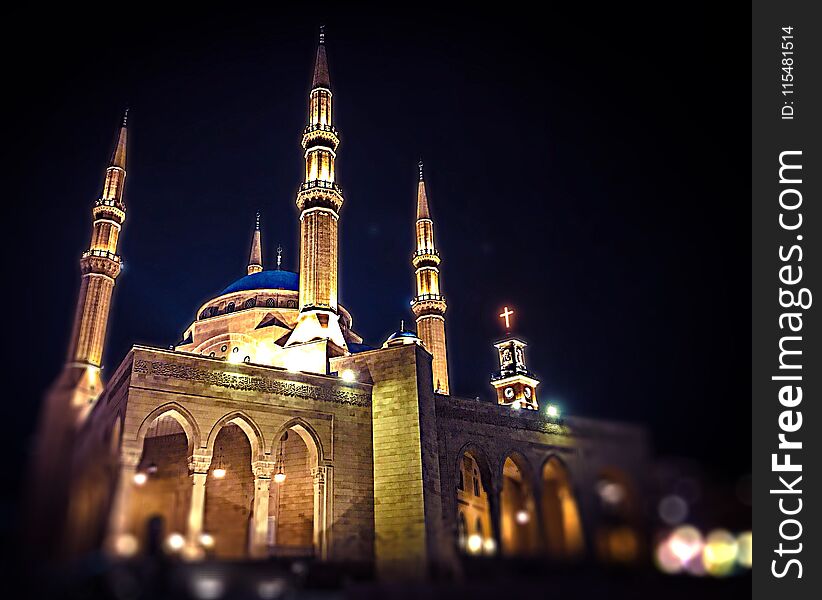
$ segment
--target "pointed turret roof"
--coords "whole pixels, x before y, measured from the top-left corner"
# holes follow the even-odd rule
[[[118,167],[124,169],[126,168],[126,157],[127,135],[128,108],[126,108],[123,118],[122,124],[119,133],[117,143],[113,152],[109,166]]]
[[[249,263],[247,269],[249,275],[263,271],[261,242],[260,221],[260,213],[257,211],[256,218],[255,229],[254,231],[250,254]]]
[[[417,200],[417,220],[424,219],[431,219],[430,215],[426,190],[423,172],[423,163],[421,160],[418,165],[419,169],[419,178]]]
[[[330,89],[331,86],[326,52],[324,26],[320,27],[319,39],[316,56],[312,85],[312,89],[320,87]]]

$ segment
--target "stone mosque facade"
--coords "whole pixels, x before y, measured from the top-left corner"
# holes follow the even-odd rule
[[[402,328],[381,344],[369,345],[356,333],[352,313],[338,299],[338,223],[343,214],[344,193],[336,181],[335,165],[339,146],[325,41],[320,33],[303,137],[305,173],[296,195],[300,232],[300,273],[264,266],[259,216],[253,234],[247,273],[199,307],[176,345],[165,349],[135,345],[103,381],[101,366],[111,301],[121,264],[117,243],[126,218],[127,120],[122,123],[101,196],[93,205],[91,243],[80,261],[82,277],[67,360],[42,409],[33,471],[32,538],[63,557],[101,550],[117,560],[163,550],[186,559],[245,560],[298,557],[372,565],[381,576],[419,577],[460,571],[461,561],[480,556],[557,560],[593,559],[611,562],[636,562],[646,553],[642,505],[647,446],[642,428],[563,415],[538,404],[536,376],[526,367],[526,342],[511,334],[487,349],[499,357],[499,371],[492,376],[493,403],[453,395],[448,377],[447,307],[440,283],[441,265],[422,165],[417,186],[416,242],[411,263],[417,289],[411,305],[417,332]]]

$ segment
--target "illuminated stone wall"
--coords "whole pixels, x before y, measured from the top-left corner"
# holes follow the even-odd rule
[[[204,520],[204,531],[215,538],[214,553],[217,557],[233,558],[242,558],[248,556],[249,538],[249,528],[254,491],[254,477],[251,471],[251,448],[246,434],[237,425],[231,424],[222,428],[216,438],[214,445],[214,455],[206,485]],[[224,477],[218,479],[213,472],[220,467],[224,468],[226,472]]]
[[[312,467],[307,446],[296,432],[291,431],[284,443],[284,471],[287,479],[281,484],[272,484],[272,501],[269,508],[269,514],[275,515],[277,528],[275,541],[277,546],[284,546],[302,548],[309,548],[313,545],[314,487],[311,471]]]

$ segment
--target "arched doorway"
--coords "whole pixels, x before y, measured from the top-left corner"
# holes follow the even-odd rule
[[[459,456],[456,468],[457,472],[456,490],[457,504],[457,541],[458,549],[465,554],[476,555],[482,554],[490,555],[495,553],[497,545],[492,524],[489,490],[490,486],[490,469],[476,451],[467,450]]]
[[[275,465],[269,495],[269,511],[268,540],[269,554],[276,556],[308,556],[320,554],[323,523],[314,521],[320,514],[321,505],[325,503],[325,483],[318,472],[318,447],[306,428],[300,425],[295,425],[286,429],[275,443],[272,449]]]
[[[137,539],[139,548],[152,552],[159,550],[159,545],[166,542],[171,535],[184,535],[187,527],[187,520],[190,508],[192,486],[188,468],[191,443],[185,431],[175,416],[167,413],[156,417],[148,426],[143,442],[142,453],[132,482],[126,482],[132,486],[132,495],[128,505],[130,514],[127,521],[130,525],[129,530]]]
[[[621,470],[609,467],[601,471],[596,486],[600,507],[600,517],[595,538],[599,557],[606,562],[633,563],[638,560],[642,549],[639,536],[641,515],[636,492],[630,480]]]
[[[507,457],[503,465],[503,481],[500,505],[500,530],[502,551],[505,556],[523,556],[536,554],[538,547],[538,531],[533,490],[530,482],[529,471],[525,459],[516,453]]]
[[[552,456],[544,465],[542,471],[542,486],[541,503],[543,523],[543,534],[548,554],[556,558],[571,558],[580,556],[584,547],[584,538],[577,504],[575,499],[568,472],[562,463],[556,458]]]
[[[242,558],[248,556],[250,522],[254,497],[254,478],[251,466],[252,448],[246,433],[240,426],[234,423],[228,423],[220,428],[219,432],[214,439],[212,459],[206,482],[203,533],[208,537],[214,556],[222,558]]]

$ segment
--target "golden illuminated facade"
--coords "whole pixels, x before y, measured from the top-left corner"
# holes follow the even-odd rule
[[[439,259],[421,164],[417,198],[414,311],[418,332],[400,329],[381,344],[367,345],[353,329],[352,314],[338,301],[338,220],[343,197],[335,181],[335,161],[339,140],[332,123],[332,94],[323,35],[317,48],[304,141],[305,173],[297,195],[300,229],[300,273],[266,266],[259,214],[251,236],[251,249],[245,274],[200,304],[175,346],[133,346],[103,381],[99,378],[113,286],[121,266],[116,246],[125,216],[124,198],[126,129],[122,127],[102,195],[93,208],[92,243],[81,260],[82,284],[67,364],[43,407],[34,468],[30,534],[34,543],[72,557],[103,549],[114,560],[160,551],[195,560],[314,559],[372,564],[380,577],[422,578],[434,573],[458,574],[463,555],[574,557],[612,547],[613,537],[642,527],[627,505],[604,516],[597,490],[601,476],[628,490],[645,463],[645,440],[641,429],[517,408],[536,408],[535,381],[524,366],[524,342],[511,338],[497,344],[501,362],[495,403],[450,394],[445,335],[445,303],[439,283]],[[638,554],[609,552],[609,560],[633,561]],[[408,269],[398,257],[398,273]]]
[[[444,394],[449,394],[449,385],[445,322],[446,302],[440,288],[440,256],[435,244],[432,218],[430,212],[423,172],[423,163],[420,161],[417,197],[416,224],[416,250],[412,258],[412,264],[415,270],[416,294],[411,303],[412,310],[416,318],[417,334],[433,357],[433,383],[435,391]]]

